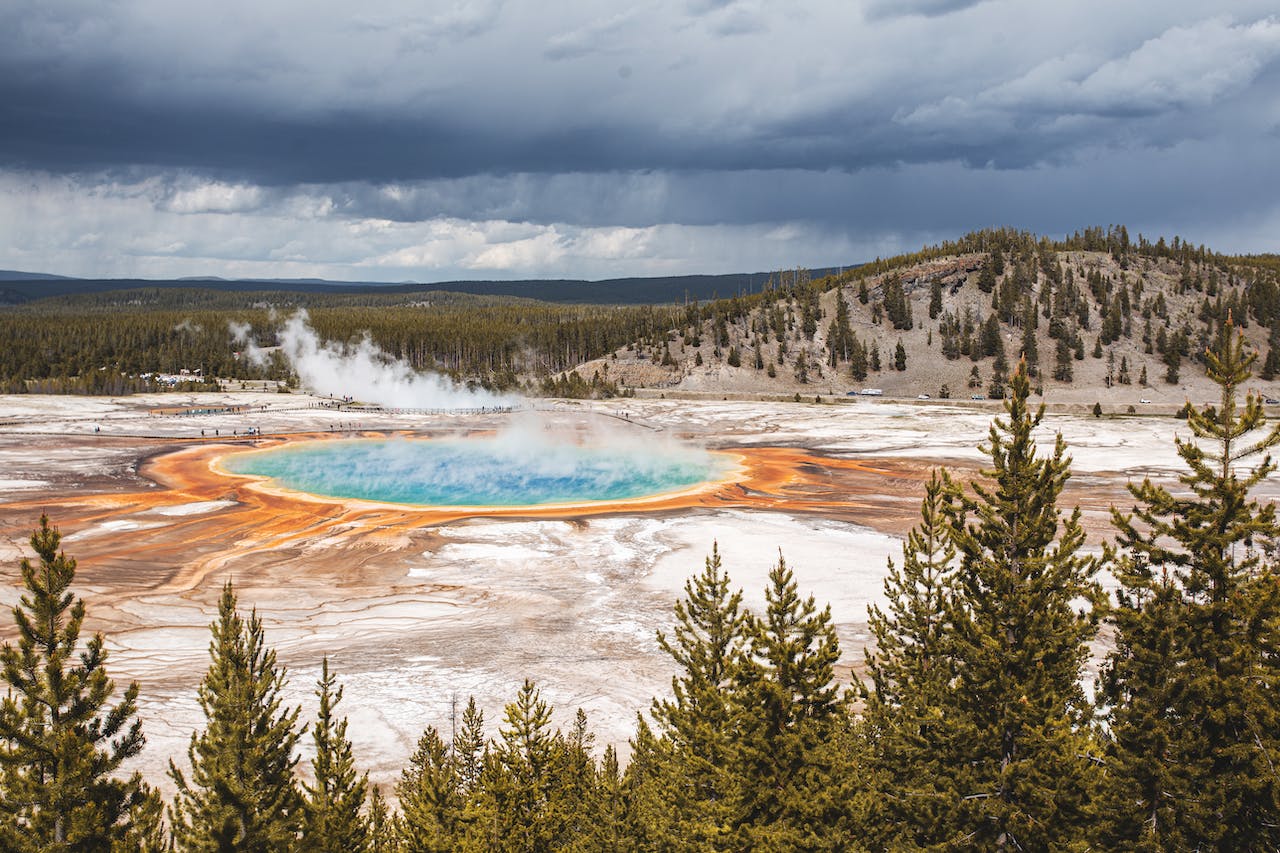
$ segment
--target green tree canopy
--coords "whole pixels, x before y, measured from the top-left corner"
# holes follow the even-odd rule
[[[963,504],[965,519],[956,514],[949,528],[959,559],[955,592],[947,617],[954,627],[951,644],[956,678],[944,716],[951,731],[947,741],[955,750],[946,769],[951,800],[943,805],[951,814],[939,822],[939,841],[1006,850],[1063,848],[1078,841],[1098,776],[1088,731],[1093,711],[1080,686],[1082,667],[1101,615],[1102,595],[1094,577],[1096,562],[1077,553],[1085,538],[1078,509],[1064,519],[1056,504],[1069,477],[1069,460],[1060,434],[1049,457],[1039,457],[1033,435],[1043,416],[1043,406],[1034,414],[1028,409],[1029,381],[1023,361],[1010,383],[1005,418],[994,421],[984,451],[992,462]]]
[[[1115,572],[1121,586],[1113,620],[1118,637],[1104,673],[1101,701],[1110,708],[1107,807],[1098,832],[1103,843],[1134,849],[1268,850],[1280,847],[1280,610],[1280,579],[1275,571],[1274,552],[1280,533],[1273,504],[1260,504],[1250,493],[1276,469],[1268,451],[1280,443],[1280,424],[1268,428],[1261,398],[1248,392],[1241,408],[1238,395],[1257,357],[1228,322],[1205,357],[1209,375],[1222,389],[1218,407],[1189,408],[1188,423],[1194,439],[1177,439],[1177,451],[1190,469],[1179,478],[1183,488],[1178,494],[1148,481],[1129,487],[1137,503],[1131,513],[1113,512],[1120,552]]]
[[[0,647],[0,664],[9,693],[0,702],[0,849],[16,851],[108,851],[125,842],[133,830],[134,810],[144,808],[151,797],[139,774],[121,780],[115,776],[123,761],[139,753],[144,741],[136,711],[137,683],[131,684],[114,707],[107,707],[115,686],[107,674],[103,635],[96,634],[81,647],[80,638],[86,604],[69,592],[77,562],[59,550],[61,535],[44,514],[29,541],[38,561],[22,559],[20,566],[24,592],[13,613],[18,632],[18,644]]]
[[[283,709],[281,696],[286,674],[277,664],[275,651],[266,646],[262,622],[254,610],[246,622],[240,616],[231,582],[225,584],[220,598],[218,620],[211,624],[210,665],[197,694],[207,723],[204,731],[192,735],[189,749],[190,779],[170,760],[170,773],[178,789],[171,810],[171,823],[177,848],[182,851],[239,851],[243,853],[279,853],[296,849],[303,816],[303,800],[294,777],[300,708]]]
[[[659,732],[675,755],[669,767],[678,773],[677,778],[663,778],[659,783],[673,795],[671,806],[677,822],[662,833],[681,840],[693,849],[714,849],[732,821],[734,807],[733,742],[734,693],[737,670],[748,644],[748,617],[741,605],[742,591],[731,591],[729,575],[723,570],[717,543],[713,543],[712,554],[706,558],[703,571],[685,583],[685,597],[675,604],[675,624],[669,636],[659,631],[658,642],[676,664],[677,672],[672,679],[672,699],[655,700],[651,711]]]
[[[948,731],[945,713],[956,674],[949,615],[953,608],[957,553],[951,537],[952,524],[963,525],[960,492],[944,469],[932,472],[921,507],[921,523],[907,534],[900,566],[889,560],[884,587],[888,611],[874,605],[869,608],[869,626],[875,639],[874,649],[865,653],[871,684],[862,725],[870,741],[875,788],[867,839],[874,847],[926,843],[938,819],[941,804],[952,801],[938,783],[946,777],[946,751],[937,747]]]
[[[801,599],[793,575],[781,556],[770,574],[764,616],[749,618],[750,645],[739,671],[737,768],[741,802],[738,818],[738,842],[754,849],[808,849],[828,842],[827,833],[839,826],[844,804],[831,801],[837,769],[832,766],[832,747],[844,706],[834,679],[834,666],[841,654],[828,607],[819,611],[812,596]]]
[[[347,720],[335,718],[334,711],[343,696],[343,689],[330,672],[328,656],[323,659],[321,677],[317,683],[316,694],[319,701],[318,715],[312,730],[315,752],[312,762],[314,781],[303,786],[305,797],[302,839],[304,848],[315,853],[361,853],[366,849],[368,830],[366,819],[362,813],[368,787],[367,774],[357,776],[352,745],[347,736]]]

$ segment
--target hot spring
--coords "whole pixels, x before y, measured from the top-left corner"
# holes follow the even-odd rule
[[[571,444],[514,442],[499,436],[482,438],[413,439],[362,439],[306,442],[227,456],[220,463],[228,473],[264,477],[279,487],[320,496],[428,506],[538,506],[631,500],[682,490],[726,476],[734,464],[722,455],[684,446],[629,444],[611,447]]]

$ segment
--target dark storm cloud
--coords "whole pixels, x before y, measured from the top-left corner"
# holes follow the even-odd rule
[[[607,127],[555,128],[518,137],[502,135],[455,120],[407,117],[348,109],[320,115],[275,115],[250,112],[227,103],[169,106],[139,103],[73,80],[62,86],[27,87],[0,67],[0,124],[11,129],[0,137],[0,162],[23,168],[70,172],[128,166],[178,168],[270,184],[363,180],[374,182],[457,176],[518,168],[531,171],[553,172],[578,168],[612,168],[644,165],[630,135]]]
[[[1280,25],[1271,2],[1121,4],[1092,0],[1071,4],[1006,0],[808,0],[786,5],[754,0],[663,0],[643,6],[582,0],[539,5],[515,2],[367,0],[357,8],[332,0],[227,0],[222,4],[16,0],[0,7],[0,174],[41,174],[89,195],[137,193],[165,215],[278,216],[272,257],[302,257],[285,225],[297,217],[385,220],[399,227],[439,220],[634,229],[661,226],[768,228],[780,223],[805,223],[815,236],[845,232],[907,241],[995,223],[1059,232],[1095,222],[1147,223],[1187,233],[1241,217],[1267,222],[1280,191],[1273,153],[1280,130]],[[196,252],[187,225],[174,221],[175,236],[146,251]],[[111,245],[110,229],[90,222],[66,241]],[[542,234],[546,257],[557,257],[562,236]],[[502,240],[505,226],[483,226],[481,240]],[[256,253],[228,235],[226,251]]]
[[[1210,143],[1187,143],[1167,150],[1118,154],[1100,149],[1081,155],[1082,162],[1047,165],[1031,170],[972,168],[958,161],[852,170],[769,170],[618,173],[528,174],[421,182],[397,186],[394,191],[357,183],[327,189],[339,208],[393,221],[412,222],[435,216],[566,223],[578,226],[642,227],[657,222],[678,222],[692,226],[807,221],[824,228],[868,232],[909,224],[912,230],[945,235],[959,226],[1013,225],[1056,235],[1115,218],[1115,211],[1123,209],[1129,222],[1191,232],[1210,199],[1230,198],[1230,208],[1214,206],[1217,220],[1251,210],[1272,200],[1280,187],[1273,172],[1274,142],[1266,139],[1236,146],[1230,159],[1215,162]]]
[[[0,163],[63,173],[123,166],[177,167],[270,184],[364,180],[373,182],[528,172],[667,170],[856,169],[894,164],[951,161],[1013,169],[1061,159],[1086,143],[1168,144],[1222,118],[1222,105],[1249,108],[1256,78],[1280,56],[1280,25],[1273,19],[1190,18],[1184,23],[1136,27],[1127,44],[1045,53],[1011,50],[1004,65],[985,56],[987,32],[948,29],[924,19],[875,54],[873,35],[854,15],[800,6],[799,24],[736,4],[701,1],[690,8],[701,16],[662,26],[633,8],[538,21],[543,30],[515,40],[524,52],[503,56],[501,6],[422,21],[385,4],[347,24],[399,58],[320,55],[306,44],[334,33],[311,31],[304,19],[284,50],[277,31],[255,32],[250,18],[243,40],[211,44],[208,56],[191,56],[193,67],[163,68],[145,31],[127,31],[136,19],[100,19],[93,29],[112,33],[100,39],[48,36],[32,51],[18,14],[0,32]],[[934,16],[976,5],[962,0],[894,0],[865,7],[870,19],[908,13]],[[44,31],[74,32],[74,6],[51,4],[38,13]],[[448,69],[461,44],[485,56],[481,79]],[[735,25],[752,43],[715,53],[724,29]],[[652,33],[670,37],[671,47],[645,42]],[[849,30],[850,45],[822,28]],[[1058,51],[1053,35],[1035,34]]]
[[[1280,25],[1273,20],[1194,19],[1162,29],[1152,26],[1111,55],[1073,49],[993,74],[971,50],[942,51],[931,59],[957,65],[956,77],[939,86],[948,69],[911,69],[911,55],[925,59],[919,38],[944,35],[927,21],[902,40],[908,56],[841,54],[822,32],[813,32],[816,49],[794,55],[794,29],[759,38],[738,67],[692,69],[662,77],[651,66],[621,89],[593,77],[617,77],[654,25],[633,8],[545,22],[540,54],[553,65],[572,65],[570,82],[530,58],[492,55],[493,78],[434,83],[444,65],[429,57],[443,45],[463,41],[484,52],[487,36],[502,25],[496,5],[486,14],[423,21],[376,10],[350,22],[418,60],[381,67],[356,58],[332,57],[347,73],[329,74],[305,48],[271,53],[271,39],[253,51],[252,22],[246,40],[161,77],[145,35],[121,32],[125,19],[98,24],[116,31],[103,48],[70,39],[77,55],[57,56],[58,41],[45,40],[46,54],[22,49],[23,26],[0,28],[0,161],[55,172],[133,165],[194,169],[267,183],[363,181],[379,182],[476,174],[583,172],[640,169],[850,169],[947,160],[1014,168],[1055,159],[1086,140],[1166,141],[1197,130],[1196,109],[1210,117],[1219,100],[1241,96],[1280,53]],[[760,91],[730,107],[743,114],[700,117],[697,92],[663,87],[708,84],[732,91],[734,78]],[[960,0],[877,1],[867,7],[868,18],[909,13],[939,15],[976,5]],[[888,63],[876,76],[896,87],[858,87],[830,69],[809,73],[807,64],[846,61],[850,75]],[[826,100],[796,106],[773,74],[797,76],[795,85],[828,88]],[[725,18],[742,10],[728,3],[700,3],[694,7],[707,18]],[[424,77],[403,95],[385,96],[380,87],[405,88],[415,69]],[[523,101],[531,113],[502,120],[512,101]],[[610,97],[634,100],[634,110],[611,110]],[[835,14],[830,23],[859,28],[854,17]],[[1183,128],[1157,120],[1176,112]]]

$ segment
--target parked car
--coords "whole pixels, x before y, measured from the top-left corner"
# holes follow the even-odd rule
[[[927,400],[931,399],[931,395],[926,393],[918,395],[917,400]]]
[[[984,400],[987,398],[983,395],[979,394],[971,395],[971,400]]]
[[[1145,398],[1141,399],[1140,398],[1140,403],[1145,404],[1147,404],[1151,403],[1151,400]]]
[[[1267,404],[1273,405],[1280,404],[1280,400],[1274,398],[1268,397],[1263,401]]]

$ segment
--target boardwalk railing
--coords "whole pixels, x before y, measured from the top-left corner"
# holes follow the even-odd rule
[[[419,408],[348,405],[341,406],[339,411],[348,412],[379,413],[397,415],[460,415],[509,413],[523,407],[507,406],[460,407],[452,408]]]

